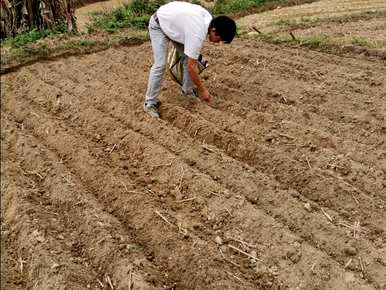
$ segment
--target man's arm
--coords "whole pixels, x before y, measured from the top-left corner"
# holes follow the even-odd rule
[[[191,78],[193,82],[196,86],[198,90],[198,93],[202,100],[208,102],[212,101],[208,91],[204,85],[198,73],[197,60],[192,58],[188,57],[187,66],[188,64],[188,70]]]

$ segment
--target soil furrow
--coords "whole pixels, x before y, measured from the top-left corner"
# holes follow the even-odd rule
[[[192,137],[194,137],[201,141],[215,146],[230,156],[253,167],[269,176],[274,176],[276,180],[286,188],[290,188],[295,189],[309,199],[320,204],[320,205],[329,207],[339,212],[349,211],[358,215],[367,223],[370,219],[374,218],[378,221],[382,221],[385,217],[383,209],[378,207],[384,206],[384,202],[376,198],[371,199],[365,194],[357,190],[342,180],[328,174],[324,171],[317,168],[310,168],[309,162],[306,156],[301,155],[296,158],[291,158],[290,154],[280,151],[276,151],[265,146],[253,142],[244,135],[240,136],[222,131],[220,131],[217,127],[182,109],[174,107],[168,107],[163,110],[163,116],[170,123],[184,131]],[[186,130],[188,121],[206,129],[197,133]],[[346,200],[352,200],[354,193],[362,202],[359,207],[352,208],[352,203],[349,208]],[[379,192],[375,196],[383,194]]]
[[[2,191],[3,197],[2,202],[5,209],[3,213],[4,222],[9,228],[9,237],[11,241],[7,249],[7,254],[12,253],[17,259],[14,263],[14,268],[18,273],[12,272],[11,276],[3,278],[13,280],[24,289],[73,289],[86,289],[88,285],[94,284],[98,276],[96,270],[84,264],[83,259],[75,252],[72,246],[76,244],[76,240],[58,219],[55,212],[37,190],[35,181],[23,174],[20,170],[16,170],[21,180],[16,180],[6,175],[14,173],[14,169],[4,163],[1,165],[11,169],[2,176],[8,183],[6,190]],[[59,241],[56,235],[57,230],[61,232],[65,237],[65,242]]]
[[[365,172],[361,172],[357,175],[353,177],[348,177],[349,183],[354,182],[356,187],[371,193],[375,193],[380,192],[380,188],[384,185],[381,183],[383,183],[381,171],[371,168],[369,173],[369,169]],[[124,71],[124,67],[120,62],[125,62],[125,56],[118,53],[114,53],[113,55],[117,62],[113,67],[110,64],[109,70],[113,73],[118,68],[123,67],[123,68],[117,71]],[[318,139],[322,139],[321,142],[323,144],[309,144],[310,149],[325,144],[335,148],[341,148],[339,142],[336,144],[329,140],[324,136],[322,137],[318,137]],[[347,172],[345,169],[347,169],[347,164],[343,169],[341,164],[335,164],[337,163],[336,159],[341,163],[344,163],[345,159],[341,162],[342,157],[339,158],[335,158],[332,156],[334,164],[331,165],[338,171]],[[362,160],[366,158],[369,158],[369,152],[373,152],[375,150],[371,147],[362,153],[361,151],[355,150],[355,157],[359,156],[364,157],[360,159]],[[377,156],[382,157],[382,151],[378,151],[378,153],[374,155],[374,160],[369,161],[374,162],[379,164],[378,169],[386,166],[384,163],[382,158],[377,158]],[[125,83],[119,82],[120,77],[117,72],[116,77],[117,78],[113,78],[113,82],[108,86],[113,87],[115,86],[120,87],[124,87]],[[125,76],[121,77],[127,82],[133,84],[131,87],[135,87],[134,84],[138,84],[137,79],[129,79]],[[233,131],[239,131],[247,134],[248,130],[246,130],[251,127],[248,122],[247,129],[240,128],[242,129],[237,128]],[[205,111],[201,115],[215,118],[212,111],[209,113]],[[170,92],[168,89],[165,94],[175,95],[177,93],[174,91]],[[346,151],[344,154],[353,155],[352,149],[351,147],[349,152]],[[139,61],[138,59],[133,62],[136,66]],[[326,164],[324,166],[327,170],[330,164]],[[80,74],[88,74],[88,72],[83,72]],[[353,167],[354,168],[358,167],[355,163]],[[371,181],[366,183],[366,179]],[[87,76],[90,78],[95,77],[93,76]],[[305,134],[309,135],[307,130]],[[341,177],[345,178],[345,175],[342,175]],[[143,83],[144,87],[147,84]],[[286,132],[289,129],[285,128]],[[127,86],[130,85],[126,83],[126,87]],[[363,179],[360,178],[365,175]],[[286,126],[289,123],[285,123]],[[221,115],[221,112],[218,113]],[[221,120],[221,118],[218,120],[217,121]],[[373,166],[373,163],[370,165]],[[194,112],[197,113],[197,111]],[[238,125],[238,123],[235,124]],[[304,144],[301,145],[304,146]],[[318,160],[318,158],[315,159]]]
[[[114,65],[108,65],[107,70],[115,76],[106,80],[100,69],[94,69],[92,74],[90,71],[79,71],[73,72],[67,76],[74,81],[81,80],[86,81],[92,79],[102,81],[106,87],[111,89],[115,87],[120,88],[116,94],[110,96],[114,98],[120,94],[132,93],[132,90],[138,90],[137,87],[146,86],[145,82],[141,81],[140,77],[132,76],[129,77],[125,75],[125,67],[122,63],[128,65],[137,67],[141,65],[141,58],[131,59],[129,64],[126,56],[118,52],[112,54],[115,61]],[[323,131],[323,136],[316,135],[311,135],[308,128],[314,129],[314,127],[308,127],[300,126],[296,123],[287,122],[286,120],[281,119],[276,122],[285,127],[286,132],[289,127],[300,127],[296,131],[300,130],[304,131],[296,134],[303,135],[320,139],[322,144],[310,144],[311,147],[326,144],[332,144],[330,147],[341,150],[341,154],[347,154],[351,158],[363,163],[367,162],[370,167],[375,166],[382,169],[385,165],[383,161],[382,150],[375,154],[368,154],[369,151],[377,150],[376,147],[368,147],[350,142],[339,137],[329,140],[327,134],[331,134]],[[274,121],[275,115],[268,115],[264,113],[257,112],[252,108],[248,108],[238,105],[240,99],[233,102],[221,101],[217,101],[215,107],[222,111],[226,111],[246,119],[258,120],[262,125],[268,124],[264,120],[269,119],[268,123],[271,127]],[[64,66],[67,68],[60,71],[71,71],[72,62]],[[167,90],[164,94],[174,95],[176,94],[174,90]],[[377,179],[376,177],[369,176],[370,178]],[[337,134],[342,134],[339,129]],[[125,87],[131,90],[124,90]],[[358,181],[358,186],[362,183]],[[57,69],[55,66],[51,69]],[[280,130],[280,125],[277,129]]]
[[[186,108],[196,115],[198,115],[210,123],[215,123],[217,129],[222,130],[224,135],[231,133],[233,136],[237,136],[243,143],[247,142],[251,144],[262,144],[270,148],[275,152],[283,152],[290,158],[297,160],[304,161],[306,157],[311,166],[321,171],[325,175],[344,180],[350,188],[351,186],[354,192],[363,192],[366,199],[369,195],[376,198],[380,198],[386,201],[386,194],[381,195],[384,185],[383,171],[377,168],[382,167],[383,159],[378,160],[379,165],[377,167],[363,166],[363,164],[351,159],[349,153],[346,155],[336,152],[339,145],[335,143],[336,139],[330,139],[330,136],[326,136],[321,134],[315,130],[293,130],[291,124],[284,123],[260,122],[258,126],[247,118],[241,118],[232,114],[226,114],[222,111],[214,110],[207,106],[201,106],[197,109],[193,106]],[[368,156],[370,152],[375,153],[374,156],[382,156],[382,150],[375,149],[361,154]],[[198,121],[197,124],[188,129],[196,135],[197,128],[207,126],[199,124],[203,122]],[[175,106],[181,106],[181,102],[170,100],[171,104]],[[239,132],[244,132],[241,136]],[[265,127],[261,125],[265,123]]]
[[[338,181],[341,183],[341,187],[345,190],[349,192],[353,192],[349,194],[349,199],[352,199],[352,201],[356,200],[356,194],[358,190],[353,189],[352,186],[339,179]],[[182,119],[185,121],[181,121],[180,124],[184,124],[181,126],[192,129],[188,132],[192,135],[194,131],[195,136],[197,132],[195,132],[197,127],[200,128],[200,125],[190,125],[195,123],[193,122],[185,122],[188,120]],[[375,201],[375,202],[371,200],[367,201],[369,199],[365,196],[363,196],[364,201],[360,199],[360,203],[368,201],[367,202],[371,203],[367,206],[371,206],[372,203],[374,208],[374,205],[376,210],[378,206],[379,205],[383,206],[382,205],[381,203]],[[105,90],[107,94],[108,89],[104,89],[101,83],[99,83],[99,86],[95,88],[95,90],[100,91],[101,91]],[[303,163],[304,167],[308,169],[307,164],[305,158],[300,158],[303,160],[299,160]],[[87,92],[87,94],[93,95],[93,92]],[[327,174],[327,178],[331,178],[330,174]],[[181,112],[180,116],[182,116],[186,113]],[[70,84],[69,82],[68,87],[72,87],[71,82]],[[355,193],[354,198],[352,197],[352,193]],[[189,124],[189,127],[184,125]],[[383,219],[382,215],[381,217],[381,221]],[[202,133],[200,132],[199,131],[198,135]],[[331,204],[334,201],[330,201]],[[347,201],[341,201],[344,203]],[[324,199],[327,200],[327,198]],[[196,117],[191,117],[194,118]],[[204,127],[206,126],[201,126]],[[223,142],[226,143],[228,142]]]
[[[255,89],[252,85],[252,89],[244,90],[230,93],[223,89],[228,85],[233,83],[231,80],[221,80],[221,86],[217,85],[216,76],[221,74],[216,70],[217,64],[211,70],[211,74],[215,76],[212,83],[210,81],[210,87],[213,87],[212,91],[220,97],[226,100],[229,98],[235,103],[248,104],[254,108],[263,108],[268,111],[273,109],[272,116],[276,116],[279,110],[284,109],[285,111],[281,113],[291,120],[305,120],[304,123],[316,122],[314,127],[319,127],[328,124],[327,130],[333,134],[346,138],[356,140],[361,136],[359,141],[369,144],[378,144],[382,141],[385,142],[384,138],[375,140],[376,134],[370,134],[369,129],[361,130],[356,127],[356,134],[352,134],[352,127],[327,120],[318,120],[314,121],[313,119],[320,119],[320,115],[314,113],[313,110],[304,111],[296,106],[286,104],[283,99],[287,100],[286,96],[270,89],[259,88]],[[130,89],[138,90],[139,83],[135,81],[140,81],[143,88],[139,91],[143,91],[146,86],[145,79],[143,79],[141,74],[134,75],[126,75],[130,72],[129,67],[135,67],[140,71],[147,75],[148,68],[143,60],[147,58],[143,54],[148,52],[139,51],[138,55],[133,58],[129,58],[117,50],[114,50],[103,53],[108,57],[112,57],[116,60],[113,64],[97,67],[93,67],[93,70],[86,71],[87,76],[81,75],[86,73],[84,72],[70,70],[74,66],[70,64],[61,64],[68,68],[60,71],[74,73],[70,78],[76,82],[81,82],[82,79],[88,81],[96,79],[102,81],[112,89],[117,88],[112,93],[124,94],[130,93]],[[110,73],[116,71],[116,77],[109,78],[103,73],[107,68]],[[128,85],[124,81],[132,82],[137,85],[128,89]],[[239,80],[246,85],[250,85],[250,81]],[[380,108],[383,106],[371,106],[374,108]],[[371,82],[379,83],[378,79]],[[246,107],[247,112],[252,108]],[[254,75],[252,72],[246,75]],[[114,87],[111,83],[118,85]],[[350,132],[351,136],[345,134]],[[266,101],[265,96],[269,96]],[[123,83],[118,81],[122,79]],[[256,97],[256,91],[259,93]],[[383,128],[379,128],[377,132]]]
[[[240,276],[241,281],[236,280],[229,275],[224,269],[231,271],[230,266],[223,262],[214,242],[205,241],[205,237],[196,236],[185,232],[183,226],[187,222],[193,225],[194,215],[180,217],[170,208],[163,206],[163,199],[169,198],[166,192],[145,187],[148,183],[153,184],[148,175],[139,175],[134,167],[130,168],[130,174],[138,180],[132,189],[127,180],[128,169],[110,167],[107,160],[103,160],[103,155],[108,154],[101,148],[89,153],[87,148],[89,144],[84,142],[80,136],[72,136],[68,133],[69,129],[60,125],[58,121],[45,117],[43,112],[32,106],[35,115],[28,116],[24,121],[26,127],[31,129],[34,135],[45,140],[48,146],[54,148],[66,164],[71,164],[73,169],[81,177],[82,181],[87,183],[87,189],[97,194],[97,198],[106,202],[111,209],[111,214],[118,217],[123,222],[132,224],[139,242],[143,246],[150,257],[156,264],[164,267],[169,276],[179,287],[192,289],[196,285],[211,285],[216,289],[222,289],[220,285],[227,285],[235,289],[240,282],[247,289],[253,289],[252,284]],[[11,102],[17,102],[17,110],[7,103],[3,104],[16,118],[20,118],[19,113],[30,108],[32,104],[24,104],[14,100]],[[179,228],[169,227],[155,212],[160,212],[175,224]],[[135,149],[139,157],[143,156],[143,151],[150,146],[141,146]],[[164,157],[160,155],[158,163],[162,162]],[[95,169],[91,172],[86,168],[90,166]],[[175,182],[181,179],[175,174]],[[75,153],[71,148],[80,148]],[[276,278],[272,277],[269,281],[275,282]],[[253,272],[244,274],[253,276]],[[135,147],[142,143],[135,142]],[[160,236],[160,228],[164,230]],[[198,228],[202,227],[199,222]],[[201,277],[205,277],[204,282]],[[98,156],[96,160],[94,156]]]
[[[98,118],[101,119],[107,119],[105,118]],[[86,121],[85,123],[87,123]]]
[[[363,171],[357,163],[351,166],[343,156],[335,156],[328,151],[324,150],[315,152],[314,147],[320,148],[324,144],[330,149],[340,148],[339,143],[337,145],[332,141],[323,136],[319,138],[321,144],[315,144],[315,137],[309,141],[311,143],[305,145],[306,137],[301,139],[303,142],[299,144],[301,148],[296,148],[300,155],[304,157],[306,152],[310,162],[314,164],[320,160],[329,153],[329,157],[324,164],[320,166],[328,177],[334,177],[334,171],[341,173],[338,177],[349,183],[348,186],[351,187],[350,183],[354,183],[353,190],[355,192],[364,191],[372,196],[382,191],[384,181],[382,171],[371,168],[365,168]],[[229,126],[221,115],[221,110],[217,115],[215,111],[206,112],[205,107],[199,109],[205,111],[199,114],[213,122],[213,120],[221,121],[228,130],[235,132],[243,132],[245,136],[250,133],[254,126],[249,123],[244,124],[243,120],[228,120],[233,126]],[[97,69],[93,75],[88,75],[87,72],[76,71],[72,74],[67,76],[75,83],[94,79],[94,86],[101,86],[109,88],[114,87],[121,87],[126,85],[119,80],[119,75],[116,73],[116,78],[112,78],[113,81],[108,84],[104,83]],[[265,144],[269,144],[271,148],[276,146],[272,137],[267,141],[268,137],[261,133],[261,138]],[[254,136],[247,138],[247,142],[252,142],[255,138],[260,130],[257,130],[250,134]],[[294,151],[292,146],[288,147],[285,145],[278,150],[287,151]],[[359,153],[357,150],[355,155],[369,156],[368,152]],[[62,71],[70,71],[69,66],[65,64]],[[383,159],[378,159],[379,167],[383,164]],[[114,55],[114,60],[121,61],[118,55]],[[128,80],[128,82],[134,84],[136,80]],[[280,127],[274,125],[275,130],[280,130]],[[314,158],[313,155],[317,152],[321,153]],[[348,170],[352,174],[346,178]],[[381,151],[374,155],[382,155]],[[109,69],[113,74],[115,69]],[[300,150],[304,147],[310,150]],[[60,87],[65,87],[65,84],[61,84]],[[199,113],[199,110],[195,110],[194,113]],[[359,172],[354,171],[359,167]],[[75,86],[70,83],[69,87]],[[295,145],[293,141],[290,145]],[[304,132],[307,136],[308,131]],[[52,69],[58,69],[56,66]],[[174,91],[170,94],[176,94]],[[264,130],[270,131],[269,128]],[[289,130],[285,127],[285,131]]]
[[[340,79],[336,67],[330,68],[331,72],[319,69],[323,67],[320,63],[317,69],[308,69],[305,65],[307,57],[303,56],[303,50],[300,49],[303,63],[297,70],[298,65],[293,63],[291,56],[295,50],[289,52],[291,60],[287,67],[283,68],[283,51],[271,52],[273,56],[268,59],[259,60],[259,53],[265,55],[270,54],[264,52],[265,47],[260,47],[263,52],[256,48],[256,55],[252,55],[251,50],[238,56],[234,56],[229,53],[222,54],[216,51],[208,52],[212,58],[221,59],[235,58],[228,61],[224,60],[216,62],[211,70],[212,78],[211,86],[218,96],[225,99],[238,99],[254,106],[271,106],[274,111],[278,105],[289,111],[294,111],[290,108],[299,109],[310,114],[315,114],[334,123],[334,125],[339,127],[343,135],[347,126],[355,124],[357,133],[361,137],[360,141],[369,144],[382,141],[376,133],[380,130],[379,123],[384,117],[385,104],[381,100],[386,98],[382,93],[385,80],[383,76],[386,72],[382,66],[376,66],[369,61],[366,68],[359,68],[350,73],[345,72]],[[309,76],[304,81],[293,79],[294,73],[290,73],[293,69]],[[221,88],[224,84],[233,89],[239,89],[238,93],[231,94],[227,91]],[[329,100],[335,101],[334,105],[328,104]],[[358,79],[364,82],[363,78],[368,80],[362,84]],[[222,74],[221,71],[228,71],[228,74]],[[264,65],[255,64],[256,60]],[[244,72],[240,77],[240,71]],[[352,130],[347,130],[353,134]]]
[[[201,127],[206,127],[206,131],[202,134],[203,130],[200,132],[195,132],[196,128],[200,128],[200,119],[196,122],[191,122],[196,124],[193,126],[191,125],[187,126],[185,125],[189,123],[186,118],[182,118],[182,120],[178,120],[177,125],[181,128],[191,128],[190,132],[186,132],[190,135],[199,138],[203,141],[208,142],[207,138],[213,138],[219,140],[215,145],[219,145],[220,143],[220,148],[225,149],[224,151],[227,152],[227,150],[231,153],[232,157],[239,158],[243,161],[250,161],[249,153],[255,151],[250,149],[247,153],[249,154],[243,154],[240,149],[243,144],[239,146],[237,140],[230,145],[236,146],[236,149],[229,147],[229,143],[234,139],[233,136],[227,137],[224,132],[225,137],[223,138],[220,133],[216,134],[217,130],[213,129],[212,128],[213,134],[208,134],[207,130],[212,127],[204,123]],[[382,204],[380,202],[369,200],[366,195],[364,196],[360,194],[348,184],[344,183],[343,181],[339,180],[341,184],[342,190],[347,193],[345,198],[340,197],[342,196],[335,196],[335,189],[331,190],[330,196],[324,197],[322,200],[317,193],[313,193],[317,195],[316,197],[311,196],[311,199],[315,201],[320,203],[322,201],[324,206],[328,206],[334,208],[338,208],[335,201],[338,201],[338,205],[343,205],[347,207],[347,194],[349,199],[359,199],[363,203],[368,205],[363,208],[361,208],[359,212],[361,219],[365,219],[365,223],[368,218],[369,218],[367,210],[370,207],[372,211],[377,210],[378,206]],[[301,178],[306,174],[308,170],[306,160],[302,160],[306,169],[301,171],[301,175],[297,170],[293,175],[288,176],[288,180],[289,187],[292,187],[292,181],[296,184],[297,180],[293,180],[293,176]],[[303,181],[302,185],[298,185],[296,188],[301,192],[305,192]],[[344,208],[343,214],[347,216],[348,211],[352,212],[353,208]],[[268,171],[264,168],[257,168],[269,174],[276,174],[273,172]],[[181,112],[174,115],[182,116],[187,115],[183,112]],[[188,119],[194,120],[197,117],[188,115]],[[381,217],[377,220],[383,220],[384,217],[382,209],[381,211]],[[260,153],[264,152],[264,148],[261,150],[255,150]],[[288,168],[292,167],[295,168],[299,168],[299,166],[289,166]],[[315,177],[311,173],[308,175],[315,179]],[[236,152],[242,155],[238,156],[235,156]],[[317,177],[320,178],[320,173],[317,172]],[[227,144],[225,148],[221,144]],[[247,163],[253,166],[253,162]],[[281,168],[280,167],[276,170],[279,172]],[[278,154],[276,152],[271,154],[272,155]],[[284,161],[289,158],[284,157]],[[261,163],[261,159],[258,159],[259,163]],[[307,195],[307,197],[310,198],[310,194]],[[173,119],[174,124],[176,119]],[[104,88],[100,88],[101,91]],[[210,139],[209,142],[213,142]],[[270,160],[268,157],[266,160]],[[328,175],[327,178],[331,178]],[[355,195],[353,198],[353,193]],[[356,207],[353,209],[356,210]],[[265,151],[267,152],[267,148]],[[171,120],[168,121],[172,122]],[[269,168],[269,166],[266,167]],[[314,191],[314,189],[311,190]]]
[[[215,98],[211,106],[179,97],[178,87],[168,79],[160,95],[162,120],[151,119],[142,108],[151,58],[149,42],[138,47],[111,49],[81,57],[70,57],[43,64],[34,64],[2,77],[2,115],[6,120],[3,150],[2,159],[11,169],[8,176],[20,187],[33,180],[32,200],[25,207],[34,207],[42,213],[38,218],[50,220],[49,212],[55,213],[56,222],[47,226],[52,238],[63,232],[72,240],[68,245],[59,239],[48,245],[45,251],[55,258],[63,258],[60,253],[48,252],[51,246],[69,253],[82,268],[91,269],[92,287],[98,287],[99,278],[108,289],[107,274],[116,288],[128,289],[128,274],[144,288],[209,289],[301,288],[306,289],[382,289],[385,285],[386,197],[384,173],[386,169],[384,65],[368,59],[342,57],[301,49],[292,49],[251,41],[235,41],[233,46],[210,46],[203,50],[212,65],[203,75]],[[19,246],[11,243],[12,252],[8,260],[13,267],[8,273],[17,277],[17,255],[12,255]],[[61,273],[62,277],[74,270]],[[42,283],[39,276],[33,280]]]
[[[137,142],[136,140],[132,140],[134,141],[134,144],[144,144],[142,140],[142,142]],[[84,148],[84,146],[75,146],[78,148]],[[272,235],[272,232],[271,235],[266,235],[269,237],[271,237],[267,239],[270,240]],[[98,118],[98,120],[105,119],[107,119],[107,117],[105,118]],[[330,264],[331,267],[335,267],[336,266],[332,266],[330,262],[327,263]],[[42,130],[43,135],[45,131],[44,129],[43,129]],[[152,189],[152,191],[157,192],[157,190]],[[304,254],[302,255],[306,255],[306,253],[304,253],[308,251],[306,251],[302,253]],[[333,279],[339,279],[338,277],[334,277]],[[40,115],[42,115],[42,112],[37,113]],[[316,254],[314,253],[310,254],[311,256]],[[310,248],[310,251],[313,252],[312,248]],[[133,152],[133,150],[129,150],[129,152]],[[302,265],[302,267],[305,267],[306,265]],[[20,103],[18,107],[22,106],[21,105]],[[272,222],[268,223],[271,224],[272,224]],[[326,261],[323,263],[326,263],[327,259]],[[232,201],[233,203],[235,202],[233,201]],[[275,226],[276,228],[278,227],[276,226]],[[282,235],[281,233],[280,237]],[[309,265],[307,263],[308,267]],[[221,190],[216,190],[219,191]],[[131,137],[130,139],[132,139]],[[299,273],[301,273],[300,271]]]
[[[288,101],[286,97],[282,94],[276,93],[271,90],[263,92],[251,93],[247,93],[238,89],[231,88],[226,85],[216,86],[209,86],[217,98],[223,98],[227,102],[239,104],[243,108],[234,110],[234,113],[244,117],[254,117],[254,114],[261,115],[269,118],[273,121],[282,122],[291,122],[297,125],[302,125],[319,129],[330,134],[336,138],[343,139],[356,145],[356,147],[367,147],[382,146],[384,139],[376,135],[385,131],[382,126],[372,132],[358,128],[353,124],[337,123],[322,116],[314,112],[314,110],[304,110],[301,108],[286,104],[284,98]],[[265,94],[280,100],[274,102],[259,98],[259,96]],[[247,100],[240,98],[240,95],[248,96]]]
[[[346,154],[353,160],[360,163],[366,164],[370,166],[375,165],[382,168],[377,155],[369,156],[367,152],[376,150],[377,147],[383,148],[382,143],[378,145],[367,145],[352,141],[355,137],[345,135],[345,131],[343,131],[327,121],[328,127],[320,129],[327,123],[323,120],[314,120],[320,118],[317,116],[311,117],[310,121],[310,115],[316,115],[312,113],[304,113],[293,107],[292,110],[287,110],[279,103],[273,111],[265,110],[269,107],[274,107],[267,103],[262,103],[258,105],[249,103],[245,104],[237,97],[239,91],[230,89],[228,96],[234,95],[236,97],[231,101],[226,101],[222,100],[216,101],[215,108],[221,111],[226,111],[231,114],[264,127],[272,126],[276,126],[275,130],[281,130],[286,131],[290,130],[296,135],[304,136],[304,138],[313,138],[326,140],[321,145],[331,143],[335,146],[332,148],[343,154]],[[286,117],[282,117],[279,115],[285,115]],[[303,141],[302,137],[299,141]],[[293,118],[289,117],[293,115]]]
[[[131,284],[141,289],[152,289],[151,285],[144,282],[144,277],[152,282],[157,281],[161,284],[164,279],[162,274],[157,272],[144,256],[136,252],[142,247],[136,244],[134,238],[126,231],[122,227],[119,221],[103,210],[93,196],[86,191],[77,179],[64,165],[62,160],[58,160],[55,155],[44,147],[40,141],[32,137],[20,134],[12,137],[16,141],[6,150],[13,153],[8,157],[18,161],[19,171],[26,172],[33,176],[39,176],[35,191],[40,195],[44,196],[45,202],[55,213],[59,221],[64,225],[60,228],[70,229],[70,233],[55,232],[59,240],[65,240],[67,236],[76,237],[71,243],[72,248],[83,257],[83,263],[90,263],[100,274],[98,278],[103,282],[108,275],[119,289],[127,289],[129,281],[128,276],[131,272],[134,277]],[[16,168],[10,168],[10,173],[15,173]],[[96,278],[93,284],[98,287]],[[23,173],[14,175],[24,177]]]

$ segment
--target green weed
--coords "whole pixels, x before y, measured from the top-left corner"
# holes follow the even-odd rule
[[[210,10],[213,15],[229,14],[238,15],[247,15],[253,13],[274,9],[278,5],[285,6],[297,4],[298,5],[302,3],[309,3],[317,0],[299,0],[295,1],[291,0],[217,0],[214,5]]]
[[[288,19],[284,18],[274,22],[273,25],[279,26],[279,27],[291,30],[300,29],[304,29],[315,26],[316,24],[320,23],[320,19],[318,18],[306,18],[304,17],[300,19]]]
[[[112,12],[93,15],[91,23],[88,27],[88,33],[92,32],[99,28],[104,29],[108,31],[113,32],[121,28],[127,28],[146,29],[151,16],[162,4],[166,3],[166,0],[133,0],[130,4],[113,10]]]
[[[241,11],[250,9],[251,8],[264,4],[265,2],[269,2],[271,0],[217,0],[215,4],[211,10],[211,12],[215,15],[227,14]]]
[[[310,35],[312,36],[307,36],[299,39],[297,40],[292,40],[294,41],[298,43],[299,43],[300,46],[302,46],[314,49],[323,47],[328,45],[330,41],[328,37],[323,35]]]
[[[19,58],[38,57],[45,56],[49,55],[49,49],[47,45],[45,44],[40,44],[35,47],[25,46],[17,48],[14,49],[12,54],[14,58]]]
[[[298,22],[296,20],[288,19],[280,19],[276,21],[273,24],[277,26],[284,27],[292,26]]]
[[[67,32],[67,29],[65,24],[64,23],[60,23],[52,29],[39,30],[35,29],[28,32],[26,32],[20,33],[13,37],[8,37],[1,40],[1,47],[21,48],[22,47],[29,44],[36,42],[37,40],[45,38],[52,35],[55,35]]]
[[[331,23],[342,24],[355,21],[364,20],[362,19],[382,18],[386,16],[386,11],[367,11],[349,15],[348,15],[318,18],[312,17],[303,17],[299,19],[290,19],[284,18],[274,22],[271,24],[290,30],[301,29],[305,29],[315,27],[325,23]]]
[[[369,41],[365,38],[360,36],[354,36],[351,41],[352,44],[358,46],[366,47],[370,47],[372,46]]]
[[[50,33],[48,30],[39,31],[35,30],[31,30],[33,31],[18,34],[14,37],[8,37],[1,41],[1,45],[2,47],[7,46],[15,48],[19,48],[24,46],[27,44],[32,43],[40,39],[47,37]]]
[[[278,44],[282,44],[294,46],[298,46],[305,47],[313,49],[319,49],[333,45],[332,40],[328,37],[324,35],[315,35],[299,37],[294,35],[290,37],[280,37],[274,34],[270,33],[265,33],[257,35],[258,39],[271,43]]]

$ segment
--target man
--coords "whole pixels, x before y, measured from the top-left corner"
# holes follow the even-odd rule
[[[236,33],[236,25],[233,19],[226,16],[221,16],[213,18],[208,11],[201,6],[185,2],[170,2],[160,7],[156,13],[151,18],[149,24],[149,30],[154,58],[154,62],[150,72],[144,106],[144,110],[152,116],[158,118],[160,117],[158,110],[159,102],[157,98],[160,91],[161,83],[166,66],[169,39],[171,40],[178,50],[184,57],[184,67],[182,93],[187,96],[195,95],[194,91],[195,87],[200,98],[208,103],[212,98],[198,75],[197,66],[197,60],[206,37],[212,42],[217,43],[221,42],[226,43],[230,43],[233,39]]]

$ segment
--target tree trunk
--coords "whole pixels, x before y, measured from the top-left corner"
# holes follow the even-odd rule
[[[0,0],[1,18],[1,27],[0,34],[1,38],[9,36],[13,36],[21,32],[29,31],[33,29],[37,29],[39,30],[52,28],[63,23],[66,24],[69,31],[76,31],[75,6],[75,0]]]

